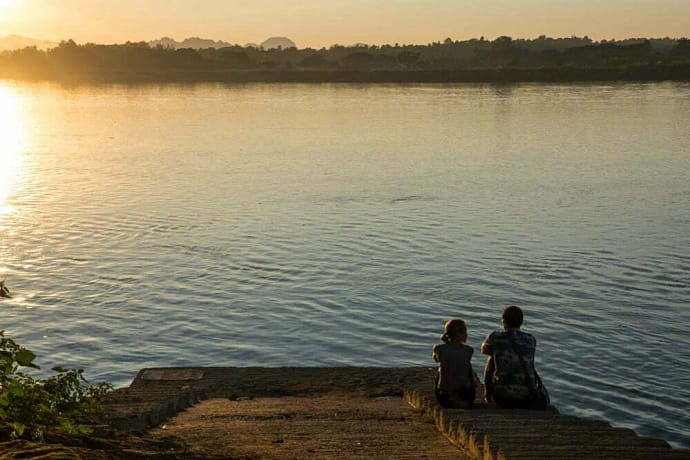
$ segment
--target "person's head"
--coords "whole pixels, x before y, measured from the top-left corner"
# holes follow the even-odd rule
[[[515,329],[519,328],[522,324],[523,320],[523,312],[519,307],[515,306],[507,306],[503,308],[502,317],[502,321],[504,328],[509,329]]]
[[[448,343],[452,341],[457,342],[464,343],[467,339],[467,329],[466,325],[464,321],[459,319],[453,319],[446,322],[444,328],[444,333],[441,337],[441,339],[444,343]]]

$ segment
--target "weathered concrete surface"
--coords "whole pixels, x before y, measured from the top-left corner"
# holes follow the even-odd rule
[[[151,430],[148,434],[154,441],[172,436],[185,452],[201,457],[223,454],[230,458],[295,459],[339,459],[350,458],[415,460],[419,459],[452,460],[470,459],[437,432],[430,419],[425,420],[399,397],[379,397],[353,396],[341,393],[324,395],[269,397],[233,400],[216,398],[207,400],[179,414],[160,428]]]
[[[607,421],[587,420],[559,414],[555,411],[502,410],[488,407],[481,404],[470,410],[450,410],[439,407],[429,392],[405,389],[405,398],[411,405],[434,417],[437,429],[441,432],[454,444],[467,450],[473,458],[484,460],[537,459],[599,459],[603,460],[642,459],[681,459],[690,460],[690,451],[673,449],[663,440],[639,436],[632,430],[612,427]]]
[[[433,385],[434,370],[427,368],[261,368],[256,367],[235,368],[205,367],[201,368],[168,368],[144,369],[139,372],[130,386],[113,392],[108,402],[109,409],[108,422],[119,430],[143,431],[166,420],[180,411],[204,399],[217,397],[226,398],[301,396],[331,393],[343,393],[362,396],[402,396],[403,388],[424,388]]]
[[[444,410],[433,400],[432,389],[435,370],[430,368],[183,368],[145,369],[140,371],[130,387],[116,391],[111,398],[109,422],[121,430],[143,431],[161,424],[182,410],[205,398],[218,398],[207,405],[200,405],[167,423],[169,435],[173,427],[192,427],[202,419],[228,427],[227,436],[235,440],[233,453],[241,458],[253,456],[240,447],[254,445],[255,458],[284,458],[286,439],[277,435],[291,425],[294,436],[291,446],[303,444],[306,450],[292,458],[321,458],[329,456],[336,437],[353,450],[342,450],[341,458],[361,458],[374,455],[370,452],[358,454],[352,441],[367,432],[372,436],[368,445],[377,446],[390,458],[405,458],[407,448],[395,449],[394,438],[404,439],[413,434],[398,434],[401,425],[391,431],[382,430],[390,418],[385,413],[394,409],[383,404],[396,404],[401,396],[422,414],[413,414],[420,420],[432,420],[439,431],[458,449],[455,454],[483,460],[534,459],[690,459],[690,451],[672,449],[664,440],[640,437],[630,430],[611,427],[608,422],[587,420],[559,414],[555,411],[544,412],[494,409],[480,403],[467,410]],[[195,437],[182,428],[174,436],[190,449],[194,448]],[[344,421],[329,415],[328,405],[338,405],[349,418]],[[285,417],[282,407],[293,407],[290,417]],[[163,436],[160,429],[146,435]],[[436,457],[432,454],[427,458],[445,458],[441,452]],[[207,418],[207,414],[216,414],[217,420]],[[266,441],[284,440],[269,446]],[[376,438],[378,430],[388,434]],[[366,406],[370,412],[360,412]],[[242,437],[254,432],[251,438]],[[375,402],[382,402],[377,410]]]
[[[137,376],[129,388],[117,390],[109,401],[110,422],[121,430],[148,431],[143,435],[152,442],[176,444],[182,456],[193,455],[197,458],[325,458],[466,459],[470,458],[436,431],[432,417],[425,417],[413,410],[402,398],[404,387],[425,387],[433,384],[434,371],[427,368],[397,369],[375,368],[224,368],[172,369],[144,369]],[[175,412],[187,407],[192,400],[209,398],[174,416]]]

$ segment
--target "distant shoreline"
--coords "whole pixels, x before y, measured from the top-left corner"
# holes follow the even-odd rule
[[[393,83],[536,82],[647,81],[690,81],[690,39],[637,39],[594,42],[587,37],[563,39],[514,40],[506,35],[491,41],[475,39],[461,42],[449,39],[427,45],[335,46],[328,49],[260,48],[233,46],[218,48],[175,48],[159,44],[153,47],[145,42],[116,45],[78,44],[71,40],[61,42],[57,47],[44,51],[30,47],[12,51],[0,52],[0,78],[73,82],[161,83],[174,82],[281,83]]]
[[[556,82],[637,81],[644,82],[667,81],[690,81],[690,62],[676,64],[657,64],[604,68],[554,67],[528,68],[476,68],[445,70],[373,70],[369,71],[357,70],[181,70],[172,72],[144,71],[131,71],[131,70],[84,73],[77,75],[71,73],[57,72],[30,76],[20,71],[0,71],[0,79],[27,81],[50,81],[70,83],[283,83],[491,83]]]

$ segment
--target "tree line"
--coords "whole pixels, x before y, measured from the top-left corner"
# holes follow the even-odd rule
[[[334,45],[328,48],[316,49],[243,47],[239,45],[207,49],[175,48],[141,42],[107,45],[89,43],[80,45],[71,40],[63,41],[56,47],[45,51],[32,47],[0,53],[0,78],[82,81],[556,81],[579,80],[690,80],[690,39],[637,39],[593,41],[587,37],[519,39],[503,36],[491,41],[483,38],[460,41],[450,39],[425,45],[362,45],[348,46]]]

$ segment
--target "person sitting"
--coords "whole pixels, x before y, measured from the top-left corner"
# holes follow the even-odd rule
[[[438,344],[433,347],[433,359],[439,363],[434,392],[437,400],[442,407],[451,408],[463,408],[472,407],[476,394],[476,377],[472,369],[471,360],[473,353],[473,348],[465,344],[467,337],[467,329],[464,321],[457,319],[446,321],[444,328],[444,333],[441,337],[443,344]]]
[[[549,403],[548,396],[535,369],[534,360],[536,348],[536,340],[534,336],[520,330],[523,320],[523,312],[518,306],[508,306],[503,309],[502,316],[503,330],[497,330],[488,335],[481,345],[481,353],[489,355],[485,366],[484,377],[485,390],[484,398],[487,403],[493,401],[502,408],[546,409]]]

